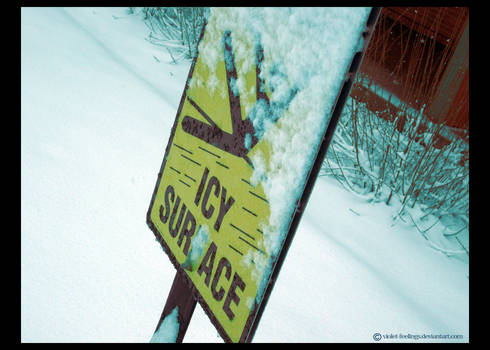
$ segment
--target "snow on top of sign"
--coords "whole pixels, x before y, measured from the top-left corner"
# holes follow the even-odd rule
[[[176,341],[179,329],[178,314],[178,307],[176,306],[169,315],[164,318],[159,328],[153,335],[149,343],[175,343]]]
[[[218,59],[223,55],[222,46],[214,44],[225,31],[231,31],[237,74],[236,86],[241,96],[256,92],[253,88],[246,92],[244,80],[245,73],[255,68],[255,57],[251,52],[251,47],[262,46],[264,58],[260,73],[265,82],[269,93],[270,103],[269,107],[259,101],[255,106],[245,106],[253,123],[257,137],[266,141],[269,146],[270,157],[266,159],[264,154],[256,152],[251,158],[254,168],[252,185],[261,182],[270,205],[270,220],[263,228],[265,243],[264,248],[270,256],[276,256],[281,247],[297,202],[303,190],[308,171],[313,163],[333,106],[354,52],[363,44],[361,34],[371,8],[354,7],[349,8],[212,8],[206,29],[208,34],[216,40],[202,41],[199,47],[200,55],[207,66],[211,76],[216,72]],[[244,263],[257,269],[255,274],[260,282],[268,275],[271,259],[267,260],[258,252],[250,252],[244,256]]]

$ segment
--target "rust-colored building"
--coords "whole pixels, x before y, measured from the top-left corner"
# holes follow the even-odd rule
[[[352,96],[367,103],[370,108],[377,111],[382,115],[398,108],[396,100],[415,110],[423,109],[425,116],[434,121],[441,121],[454,128],[467,129],[469,121],[469,9],[465,7],[387,7],[383,8],[369,47],[360,70],[368,78],[369,84],[358,83],[353,87]],[[372,88],[372,84],[378,86],[378,90]]]

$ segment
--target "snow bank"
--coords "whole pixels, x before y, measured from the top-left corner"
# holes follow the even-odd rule
[[[139,18],[126,16],[124,8],[42,8],[26,7],[21,10],[21,210],[22,281],[21,306],[21,333],[23,342],[148,342],[155,329],[175,273],[173,267],[166,265],[168,259],[154,239],[145,222],[147,207],[189,69],[190,63],[171,65],[155,61],[152,55],[163,57],[158,48],[145,41],[146,28]]]

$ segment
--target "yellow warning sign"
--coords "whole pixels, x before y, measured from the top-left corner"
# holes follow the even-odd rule
[[[241,79],[254,94],[240,96],[235,85],[238,78],[233,48],[231,32],[224,32],[221,43],[221,54],[212,78],[208,67],[199,56],[195,62],[191,76],[200,77],[186,87],[182,100],[149,212],[149,220],[169,250],[172,261],[184,271],[193,283],[205,304],[231,341],[239,341],[256,302],[260,284],[243,257],[261,255],[268,260],[262,228],[269,221],[269,202],[260,183],[253,187],[251,179],[254,170],[249,159],[258,149],[267,156],[267,146],[257,138],[252,122],[245,112],[258,103],[269,104],[267,89],[260,77],[262,49],[250,46],[250,53],[256,64]],[[222,89],[211,89],[208,85],[217,79]],[[204,33],[202,40],[209,40]]]
[[[192,293],[199,301],[225,341],[251,341],[263,311],[313,187],[316,178],[379,14],[379,8],[339,9],[326,8],[322,16],[310,11],[292,12],[289,8],[265,13],[254,11],[221,12],[216,18],[211,15],[208,30],[203,32],[199,46],[202,53],[193,62],[177,114],[147,215],[147,222]],[[291,27],[291,35],[282,37],[275,23]],[[282,24],[281,15],[291,17]],[[305,37],[312,37],[314,41],[303,41]],[[265,52],[260,41],[267,43]],[[308,56],[301,55],[307,48]],[[262,77],[266,70],[267,81]]]

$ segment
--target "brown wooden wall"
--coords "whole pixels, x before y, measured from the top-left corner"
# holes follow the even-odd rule
[[[458,40],[462,32],[465,21],[469,14],[469,9],[465,7],[386,7],[382,9],[384,15],[390,17],[412,29],[428,37],[434,36],[437,41],[444,45],[454,45]]]
[[[469,121],[469,61],[468,45],[469,9],[465,7],[384,7],[360,70],[377,84],[403,101],[413,108],[419,109],[425,104],[428,117],[436,121],[444,121],[451,126],[459,128],[467,128]],[[369,94],[361,86],[354,86],[352,94],[365,99]],[[371,96],[367,99],[377,99]]]

